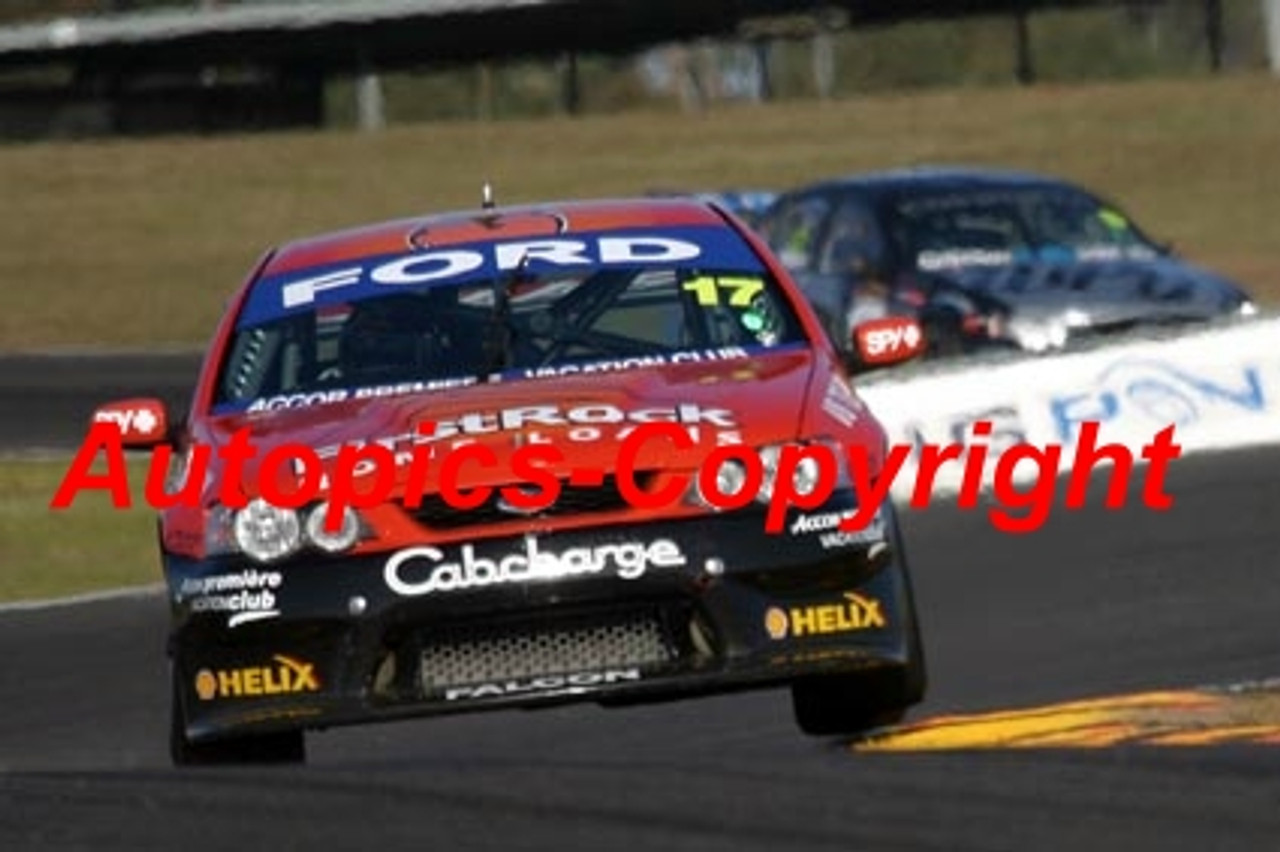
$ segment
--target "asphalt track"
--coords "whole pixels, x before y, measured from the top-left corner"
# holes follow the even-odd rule
[[[1280,747],[1245,744],[1174,748],[1123,744],[1103,748],[993,749],[940,752],[854,751],[847,742],[806,740],[793,729],[786,693],[777,691],[631,709],[602,710],[591,706],[416,721],[312,735],[307,768],[183,771],[169,769],[164,748],[167,691],[163,655],[163,601],[154,596],[0,614],[0,849],[445,849],[938,849],[1280,849]],[[1125,511],[1057,511],[1040,533],[1014,538],[994,532],[982,515],[939,506],[906,517],[932,674],[930,698],[912,717],[1025,707],[1096,696],[1263,679],[1280,675],[1280,448],[1178,460],[1170,470],[1175,509],[1155,515],[1133,502]]]
[[[0,355],[0,450],[67,450],[79,446],[93,410],[101,402],[138,396],[159,396],[175,411],[187,405],[200,363],[200,354],[186,352],[167,354],[122,354],[80,353],[13,355]]]

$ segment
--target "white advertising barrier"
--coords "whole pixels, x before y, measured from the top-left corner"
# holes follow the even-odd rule
[[[915,488],[922,445],[966,445],[960,460],[940,465],[932,493],[953,492],[961,483],[970,448],[985,442],[989,448],[982,484],[989,488],[1000,452],[1013,445],[1061,446],[1058,472],[1067,472],[1074,461],[1082,422],[1098,422],[1097,444],[1123,444],[1140,465],[1140,451],[1171,424],[1183,455],[1202,451],[1280,442],[1280,319],[1266,319],[1169,338],[1134,342],[1073,354],[949,368],[942,372],[895,379],[891,374],[858,382],[858,392],[888,429],[891,444],[912,444],[912,454],[894,482],[893,495],[904,500]],[[1015,472],[1024,481],[1039,472],[1038,462],[1022,461]],[[981,420],[991,423],[990,437],[974,439],[973,424]]]

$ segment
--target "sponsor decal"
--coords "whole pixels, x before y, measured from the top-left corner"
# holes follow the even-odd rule
[[[884,326],[872,329],[860,336],[863,357],[871,363],[877,363],[881,360],[899,353],[908,353],[917,351],[922,343],[922,333],[917,323],[897,318],[885,318],[879,321]]]
[[[704,407],[695,403],[683,403],[673,406],[625,409],[609,404],[588,404],[568,407],[552,404],[515,407],[498,411],[469,414],[450,420],[437,420],[433,436],[436,441],[456,436],[470,436],[512,431],[523,431],[544,427],[595,427],[603,425],[619,425],[670,422],[692,425],[703,424],[714,428],[731,429],[737,426],[733,413],[727,409]],[[598,439],[600,429],[593,431]]]
[[[179,603],[186,601],[191,613],[221,612],[229,614],[228,626],[233,628],[244,623],[280,616],[275,593],[282,586],[283,576],[278,572],[249,569],[237,573],[185,578],[180,584],[177,599]]]
[[[425,381],[416,381],[352,388],[338,388],[300,393],[276,395],[257,399],[243,409],[249,414],[307,408],[344,402],[374,399],[388,399],[457,389],[476,385],[481,380],[476,376],[459,376]],[[746,359],[755,354],[747,348],[732,346],[633,357],[510,370],[494,375],[503,380],[545,378],[584,374],[611,373],[658,366],[713,362]],[[132,416],[133,412],[112,412],[102,412],[101,418]],[[143,432],[139,420],[130,420],[138,430]],[[239,405],[222,406],[228,410],[238,410]],[[147,411],[141,411],[140,415],[154,416]],[[122,429],[128,429],[128,423],[121,423]]]
[[[834,529],[838,527],[842,520],[853,515],[853,509],[846,512],[833,512],[811,515],[800,515],[793,521],[789,530],[792,535],[800,535]]]
[[[770,665],[787,666],[807,665],[838,660],[862,659],[862,651],[848,648],[830,647],[825,648],[815,647],[810,647],[803,650],[791,650],[770,656],[769,661]]]
[[[588,403],[566,407],[555,403],[514,407],[491,411],[467,413],[454,418],[435,421],[430,434],[407,432],[366,442],[356,441],[319,448],[314,452],[320,460],[336,457],[345,446],[356,449],[373,444],[382,446],[396,454],[397,465],[411,462],[413,448],[453,439],[458,446],[477,436],[518,431],[526,444],[551,443],[553,439],[538,428],[557,428],[566,430],[555,438],[573,442],[589,442],[601,440],[607,435],[602,427],[610,427],[609,437],[623,440],[640,424],[673,422],[689,426],[691,440],[698,441],[696,429],[704,425],[718,431],[718,443],[741,443],[736,417],[731,410],[690,403],[628,410],[608,403]],[[353,472],[359,476],[366,472],[358,468]]]
[[[1050,400],[1050,413],[1058,434],[1068,442],[1089,422],[1097,422],[1108,428],[1133,425],[1175,426],[1179,429],[1239,422],[1242,417],[1270,417],[1275,402],[1268,399],[1260,370],[1256,365],[1234,366],[1229,370],[1193,371],[1166,361],[1153,359],[1124,359],[1111,364],[1094,380],[1090,389],[1080,393],[1054,396]]]
[[[1077,292],[1103,289],[1111,298],[1142,302],[1167,303],[1196,298],[1197,282],[1184,268],[1124,262],[1150,260],[1159,256],[1149,249],[1102,246],[1069,248],[1058,246],[1045,246],[1035,250],[1018,250],[1008,263],[974,265],[971,269],[960,270],[957,281],[965,290],[1021,296],[1047,290]],[[1068,325],[1088,325],[1085,321]]]
[[[322,305],[332,305],[393,292],[398,288],[461,284],[489,280],[518,268],[534,273],[596,268],[693,265],[752,273],[762,271],[761,261],[735,231],[724,226],[685,226],[652,231],[586,232],[569,237],[464,243],[406,254],[396,253],[312,267],[266,277],[253,288],[241,316],[240,328]]]
[[[233,714],[229,714],[226,718],[236,724],[253,724],[271,721],[284,720],[296,720],[314,718],[322,715],[324,711],[320,707],[298,706],[238,705],[248,709],[238,710]]]
[[[1028,431],[1017,407],[1013,405],[997,405],[983,409],[957,413],[942,421],[941,435],[927,434],[923,423],[909,422],[903,430],[909,440],[914,455],[919,458],[924,452],[926,447],[942,445],[944,440],[952,445],[968,448],[975,445],[985,445],[997,455],[1017,446],[1029,443]],[[978,424],[987,424],[983,427],[977,429]]]
[[[446,688],[444,698],[449,701],[501,697],[551,691],[575,691],[598,686],[640,681],[642,675],[636,667],[592,672],[585,672],[563,675],[553,675]]]
[[[672,364],[693,363],[741,359],[749,357],[750,353],[745,348],[736,346],[684,351],[667,354],[660,354],[541,367],[516,371],[516,377],[537,378],[624,371],[632,369]]]
[[[159,425],[160,419],[153,411],[147,408],[136,409],[106,409],[95,412],[92,422],[102,422],[113,423],[119,426],[122,434],[129,434],[133,432],[144,436],[152,434]]]
[[[865,410],[861,403],[841,378],[834,375],[829,382],[821,404],[822,409],[843,426],[851,426]]]
[[[217,699],[266,697],[318,692],[320,688],[320,682],[314,670],[314,664],[283,655],[275,655],[272,659],[275,665],[269,665],[229,669],[201,669],[196,675],[194,683],[197,695],[203,702]]]
[[[783,639],[787,636],[789,624],[788,616],[784,610],[776,607],[770,607],[765,614],[765,625],[766,631],[771,638],[775,640],[779,640]]]
[[[352,389],[334,389],[304,393],[279,395],[257,399],[245,409],[249,413],[267,412],[291,409],[308,408],[313,406],[330,404],[352,400],[382,399],[461,388],[476,384],[479,380],[474,376],[461,376],[427,381],[418,381],[360,387]]]
[[[286,309],[313,304],[320,292],[371,284],[392,287],[465,279],[474,273],[494,273],[524,268],[536,262],[555,268],[591,267],[597,265],[625,265],[681,262],[697,258],[703,253],[697,244],[684,240],[652,235],[603,236],[590,240],[568,239],[545,239],[498,243],[420,252],[374,263],[341,267],[333,271],[287,283],[281,289],[282,307]]]
[[[844,602],[811,605],[785,608],[771,607],[765,613],[764,626],[771,639],[778,640],[811,636],[855,632],[886,627],[887,623],[879,600],[850,592],[844,592]]]
[[[864,528],[852,531],[839,530],[841,523],[855,516],[856,508],[843,511],[799,515],[792,521],[789,531],[792,536],[810,535],[818,532],[821,546],[825,549],[858,545],[876,544],[885,541],[886,529],[882,514],[878,511]]]
[[[926,250],[919,253],[916,259],[916,267],[925,271],[934,271],[973,266],[1001,266],[1011,263],[1014,258],[1012,252],[1001,250],[992,250],[976,249],[960,249]]]
[[[462,545],[460,560],[452,562],[445,561],[445,554],[435,547],[423,546],[400,550],[387,561],[384,571],[384,580],[392,592],[408,597],[541,580],[560,579],[612,570],[617,577],[627,580],[639,579],[651,568],[676,568],[686,565],[686,560],[679,546],[671,540],[661,538],[647,544],[633,542],[592,546],[572,547],[558,553],[540,550],[535,536],[525,536],[525,550],[496,559],[477,557],[472,544]]]
[[[819,542],[823,549],[829,549],[882,543],[884,539],[882,524],[877,530],[877,521],[872,521],[872,527],[854,532],[846,532],[837,530],[821,534],[819,538]]]

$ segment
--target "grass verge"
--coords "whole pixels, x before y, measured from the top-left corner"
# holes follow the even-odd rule
[[[0,600],[35,599],[61,596],[102,589],[156,583],[161,580],[156,544],[155,513],[145,505],[117,511],[102,492],[81,492],[70,509],[54,511],[47,506],[66,472],[68,460],[0,460]],[[140,494],[145,466],[136,464],[130,467],[130,480]]]

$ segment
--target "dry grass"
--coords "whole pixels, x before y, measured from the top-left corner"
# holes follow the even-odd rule
[[[140,502],[143,465],[132,465],[130,475],[135,494],[135,509],[115,510],[102,492],[81,492],[68,510],[51,511],[47,506],[67,470],[68,461],[0,460],[0,600],[53,597],[95,589],[156,583],[162,581],[155,535],[155,513]]]
[[[476,204],[483,179],[493,179],[501,201],[631,194],[653,187],[784,186],[829,174],[918,162],[977,162],[1046,170],[1082,181],[1119,200],[1147,228],[1195,258],[1239,277],[1267,303],[1280,305],[1280,179],[1274,161],[1280,152],[1280,85],[1265,77],[1055,88],[976,90],[726,109],[702,117],[650,114],[522,122],[432,124],[402,127],[377,135],[337,133],[27,146],[0,148],[0,184],[5,202],[0,224],[0,277],[6,292],[0,319],[0,350],[66,344],[203,343],[225,301],[262,250],[282,239],[369,220]]]

